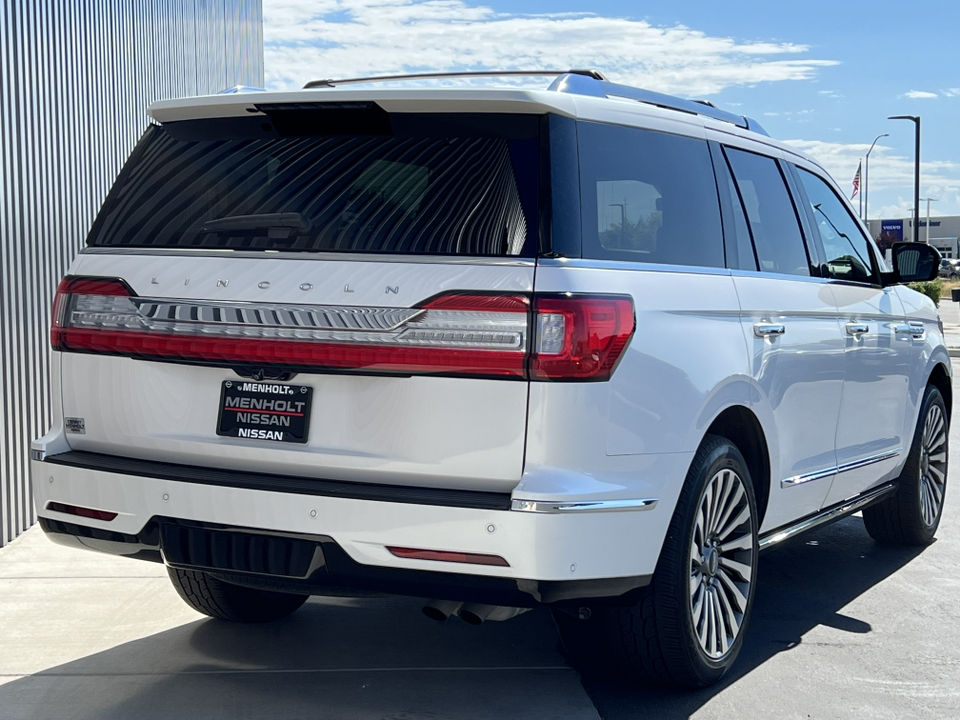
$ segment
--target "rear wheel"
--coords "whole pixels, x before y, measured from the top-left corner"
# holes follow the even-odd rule
[[[945,497],[948,457],[949,423],[942,395],[936,386],[928,385],[925,392],[911,449],[900,477],[898,490],[887,499],[863,510],[864,523],[869,534],[877,541],[905,545],[926,545],[932,541],[940,521]]]
[[[634,607],[596,607],[587,623],[557,614],[558,624],[573,655],[611,658],[631,676],[656,683],[700,688],[720,679],[731,666],[740,651],[753,600],[756,573],[758,520],[752,483],[744,459],[732,442],[717,436],[708,436],[695,456],[674,513],[652,582]]]
[[[274,621],[288,616],[304,604],[309,596],[249,588],[225,582],[202,572],[172,568],[167,568],[170,579],[181,598],[194,609],[209,616],[223,620],[247,623],[261,623]]]

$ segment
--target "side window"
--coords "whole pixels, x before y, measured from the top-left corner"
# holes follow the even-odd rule
[[[772,158],[728,147],[725,150],[748,222],[761,271],[806,276],[810,276],[810,265],[795,209],[777,161]]]
[[[856,222],[831,187],[822,179],[812,173],[797,167],[800,179],[813,210],[825,254],[827,271],[830,277],[843,280],[870,282],[876,280],[869,245]]]
[[[714,267],[724,267],[723,239],[716,182],[706,141],[653,131],[581,121],[578,125],[578,141],[581,170],[581,207],[584,257],[639,262]]]

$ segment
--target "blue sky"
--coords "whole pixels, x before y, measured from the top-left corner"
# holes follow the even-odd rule
[[[856,166],[876,136],[887,132],[870,155],[870,217],[907,217],[913,196],[913,123],[886,119],[890,114],[922,116],[921,196],[939,198],[931,206],[931,215],[960,215],[960,4],[957,0],[861,3],[819,0],[801,2],[676,0],[632,4],[618,0],[521,0],[486,2],[467,0],[263,0],[266,84],[269,89],[295,88],[310,79],[412,71],[591,67],[601,70],[613,80],[683,96],[709,99],[719,107],[756,118],[774,137],[787,141],[823,163],[849,195]]]

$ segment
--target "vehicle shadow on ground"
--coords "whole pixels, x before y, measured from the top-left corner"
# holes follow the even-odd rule
[[[541,717],[543,708],[551,708],[550,718],[596,720],[596,713],[575,672],[566,665],[559,651],[556,632],[548,612],[531,612],[506,623],[488,623],[478,629],[456,619],[439,624],[422,616],[422,601],[410,598],[341,599],[314,598],[290,618],[272,624],[244,626],[202,619],[0,685],[0,719],[5,720],[48,718],[80,720],[152,720],[156,718],[231,718],[307,718],[421,720],[443,718],[495,720],[516,717]]]
[[[870,625],[839,610],[911,561],[920,550],[876,546],[855,517],[815,531],[762,555],[755,609],[744,648],[731,676],[713,689],[690,693],[638,686],[616,679],[585,676],[582,681],[563,659],[550,614],[540,609],[509,621],[475,628],[455,619],[439,625],[420,615],[421,601],[409,598],[346,599],[314,598],[290,618],[273,624],[244,626],[203,619],[0,685],[0,719],[15,720],[46,718],[117,720],[165,718],[314,718],[403,720],[536,718],[595,719],[597,710],[605,720],[646,717],[664,720],[689,717],[721,691],[778,654],[802,644],[804,634],[820,624],[855,633],[871,633]]]
[[[790,651],[801,644],[806,633],[820,625],[852,633],[868,633],[873,631],[868,623],[840,612],[845,606],[916,558],[925,548],[904,548],[877,544],[867,534],[859,517],[849,517],[829,526],[809,532],[761,554],[754,609],[742,651],[731,673],[716,685],[701,691],[677,691],[654,687],[640,687],[620,678],[594,675],[587,670],[581,680],[604,720],[621,720],[652,716],[661,720],[687,719],[727,687],[737,682],[779,653]]]

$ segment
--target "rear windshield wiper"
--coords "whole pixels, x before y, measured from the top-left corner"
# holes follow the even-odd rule
[[[304,235],[311,230],[311,221],[299,212],[284,212],[282,213],[269,213],[231,216],[205,221],[200,229],[205,233],[218,233],[234,231],[255,230],[267,229],[267,238],[274,240],[287,240],[294,236]]]

